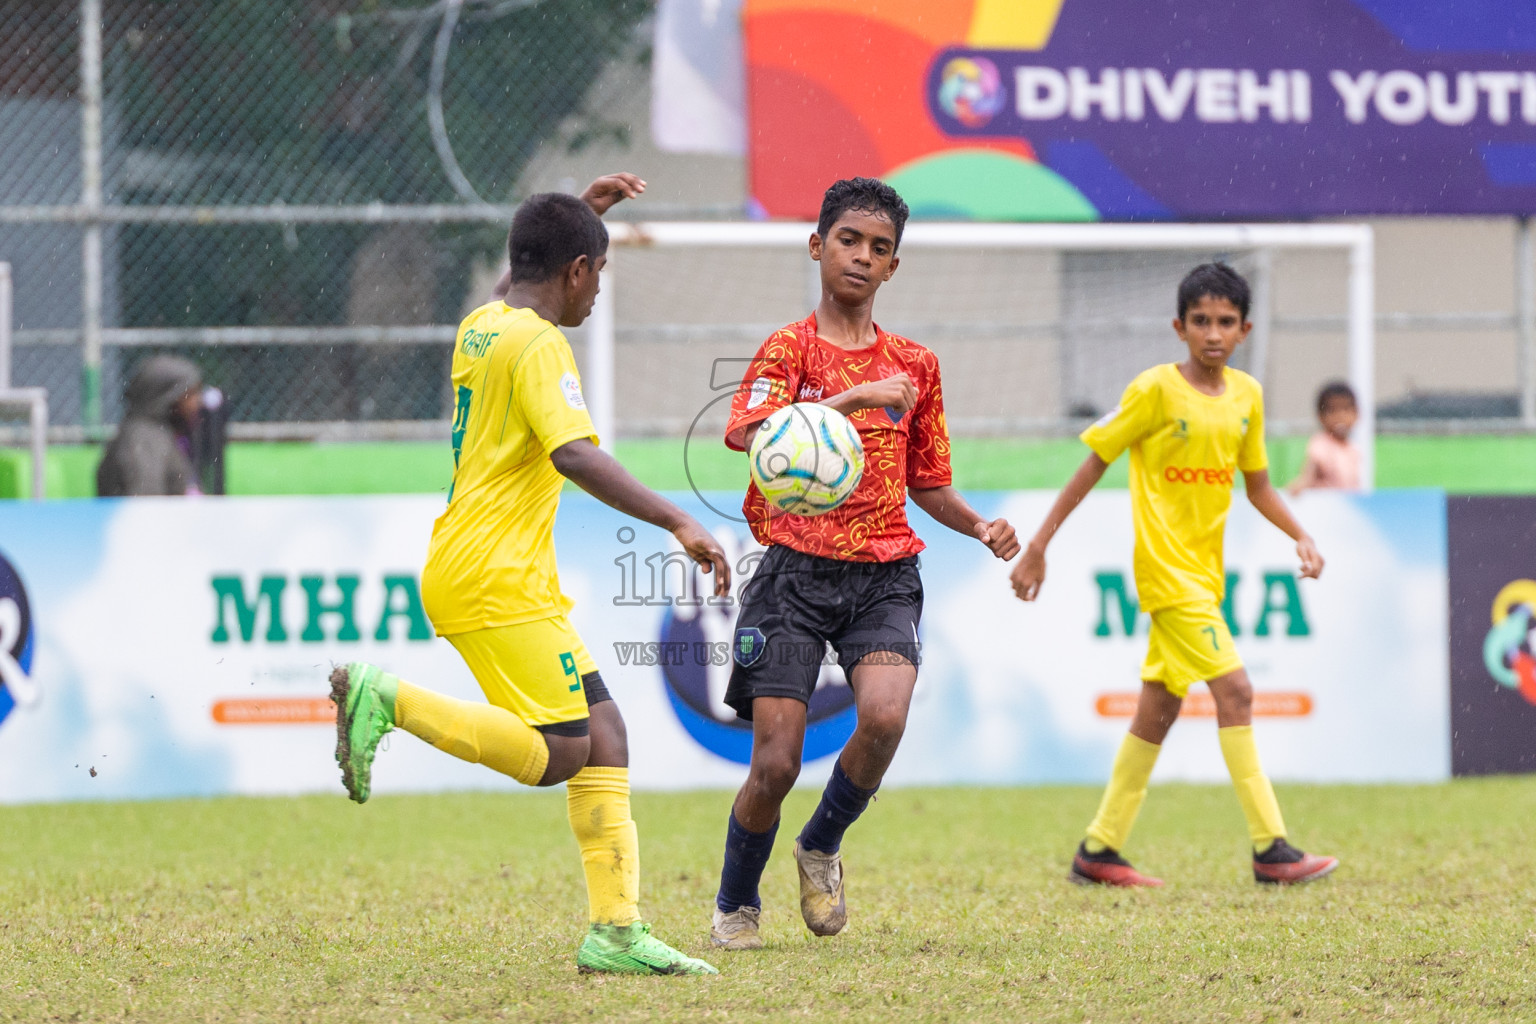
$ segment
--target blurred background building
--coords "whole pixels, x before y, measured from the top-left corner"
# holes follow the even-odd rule
[[[14,266],[13,384],[48,387],[55,440],[91,439],[120,417],[124,379],[144,356],[165,351],[192,357],[227,394],[232,439],[446,437],[448,352],[458,318],[488,293],[512,205],[535,190],[576,190],[597,173],[629,168],[650,182],[645,199],[616,209],[614,220],[731,220],[814,215],[815,185],[855,172],[890,176],[923,218],[1048,220],[1366,220],[1376,229],[1376,387],[1384,432],[1536,429],[1536,300],[1529,292],[1529,154],[1518,140],[1536,132],[1536,27],[1502,15],[1486,31],[1444,27],[1427,4],[1287,3],[1242,16],[1223,8],[1171,26],[1172,1],[1141,11],[1138,32],[1110,24],[1115,5],[1093,0],[1014,5],[974,0],[874,14],[849,0],[440,0],[389,7],[357,0],[199,0],[171,5],[140,0],[16,1],[4,5],[0,93],[0,258]],[[1061,434],[1107,409],[1133,370],[1177,353],[1167,326],[1173,282],[1195,258],[1223,255],[1258,277],[1265,300],[1264,344],[1247,357],[1268,388],[1273,431],[1309,430],[1316,387],[1345,373],[1346,257],[1341,251],[1182,253],[911,251],[879,307],[881,325],[927,343],[941,354],[956,434]],[[710,400],[712,360],[747,357],[767,332],[811,308],[816,281],[803,253],[742,246],[614,252],[618,435],[678,436]],[[1201,127],[1189,115],[1127,135],[1130,113],[1093,96],[1057,118],[1022,124],[1009,63],[1084,72],[1102,87],[1106,68],[1151,66],[1138,40],[1173,84],[1179,69],[1209,66],[1237,36],[1223,60],[1240,69],[1310,69],[1310,123],[1295,109]],[[1396,67],[1422,68],[1423,125],[1368,123],[1348,137],[1349,104],[1327,77],[1330,60],[1355,77]],[[1483,147],[1486,181],[1433,157],[1444,146]],[[1423,190],[1404,193],[1390,161],[1416,152]],[[1471,80],[1472,113],[1457,126],[1428,116],[1466,102]],[[1376,103],[1399,114],[1416,86],[1406,85]],[[843,67],[823,66],[839,44],[855,54]],[[1188,111],[1207,101],[1202,84],[1189,86]],[[1150,146],[1158,155],[1137,171],[1133,154]],[[1339,36],[1306,52],[1307,33]]]

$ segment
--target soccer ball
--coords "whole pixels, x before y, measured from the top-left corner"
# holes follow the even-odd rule
[[[843,503],[858,486],[864,469],[864,449],[856,430],[840,412],[820,404],[798,403],[781,408],[764,420],[752,443],[749,454],[750,474],[768,503],[787,513],[812,516],[831,511]]]

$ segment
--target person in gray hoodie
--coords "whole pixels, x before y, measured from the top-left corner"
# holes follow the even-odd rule
[[[162,355],[153,357],[141,364],[125,391],[127,411],[113,441],[107,446],[97,470],[97,495],[104,497],[147,495],[181,495],[200,492],[191,456],[191,433],[201,405],[202,374],[197,366],[181,357]]]

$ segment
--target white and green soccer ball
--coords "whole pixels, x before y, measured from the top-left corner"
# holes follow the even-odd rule
[[[842,414],[821,404],[797,403],[781,408],[764,420],[749,449],[750,475],[768,503],[785,512],[812,517],[839,507],[858,487],[864,468],[864,449],[856,430]]]

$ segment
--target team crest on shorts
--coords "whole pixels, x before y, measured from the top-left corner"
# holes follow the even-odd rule
[[[760,629],[754,626],[738,628],[736,632],[733,647],[733,659],[744,668],[750,667],[760,658],[766,649],[766,638]]]

